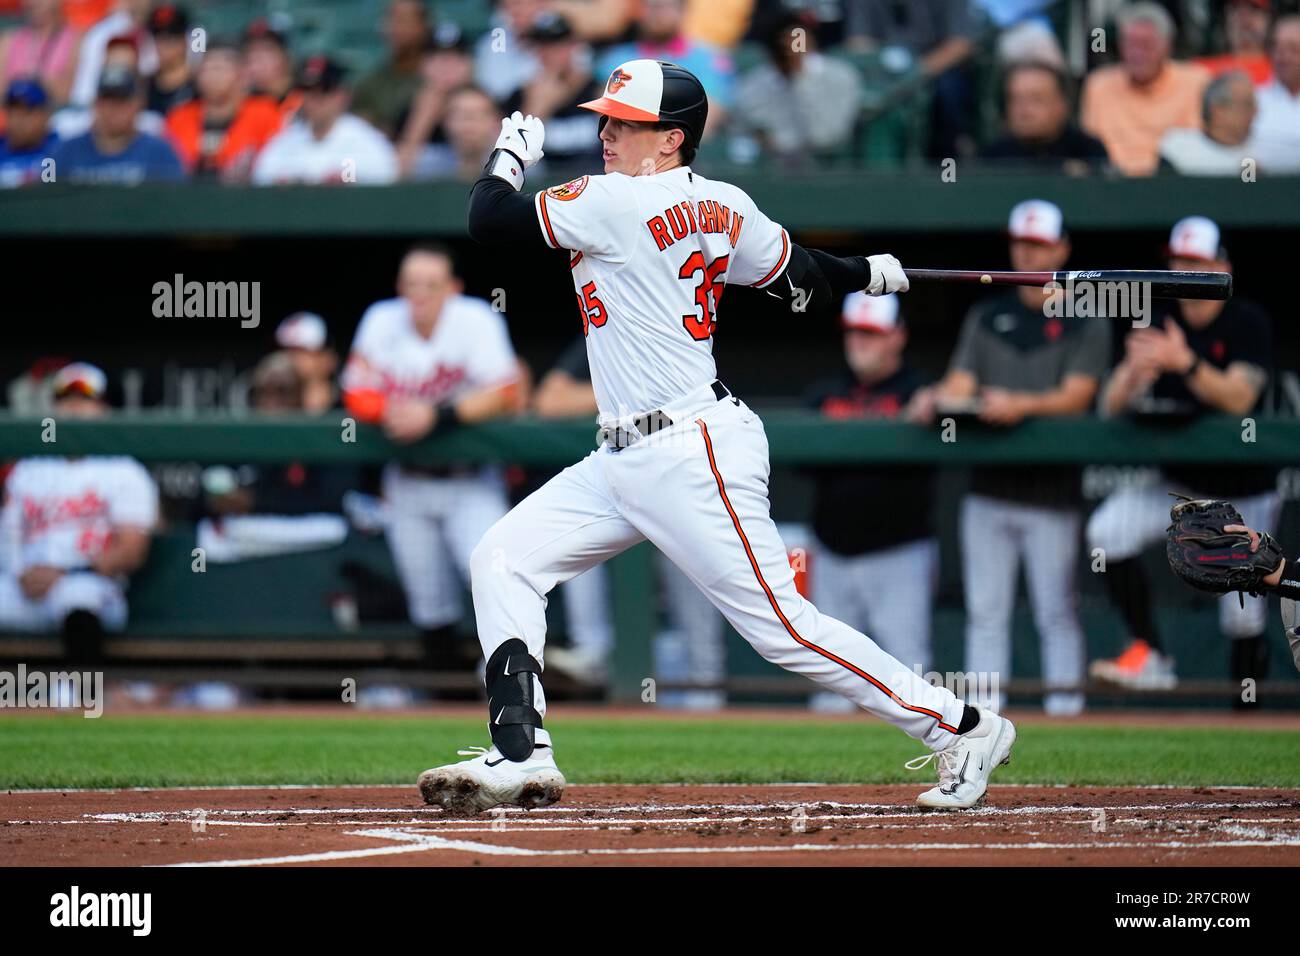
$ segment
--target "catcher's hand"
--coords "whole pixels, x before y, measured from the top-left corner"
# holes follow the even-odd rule
[[[1237,510],[1229,501],[1213,499],[1193,499],[1177,494],[1178,500],[1171,509],[1171,523],[1167,529],[1167,555],[1171,568],[1183,581],[1200,590],[1221,594],[1236,591],[1258,595],[1270,589],[1263,579],[1271,575],[1284,561],[1281,549],[1269,534],[1250,530]]]

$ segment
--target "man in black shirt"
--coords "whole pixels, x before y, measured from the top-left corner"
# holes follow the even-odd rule
[[[973,469],[970,491],[962,500],[960,521],[967,622],[965,670],[1011,678],[1011,622],[1020,564],[1023,560],[1034,619],[1041,643],[1045,709],[1052,715],[1071,716],[1083,710],[1084,637],[1077,615],[1078,548],[1081,517],[1080,469],[1075,466],[983,467]],[[977,303],[967,317],[948,373],[937,389],[940,417],[951,402],[991,426],[1008,427],[1033,416],[1075,416],[1088,413],[1112,357],[1108,320],[1063,307],[1065,291],[1030,286]],[[1056,271],[1064,268],[1071,250],[1059,207],[1041,200],[1027,200],[1013,208],[1009,222],[1011,264],[1018,271]]]
[[[1149,327],[1136,329],[1126,339],[1124,357],[1105,384],[1101,405],[1104,416],[1146,411],[1184,416],[1224,413],[1241,418],[1259,413],[1272,368],[1272,339],[1269,315],[1249,301],[1236,296],[1228,301],[1180,300],[1165,314],[1153,319]],[[1117,659],[1094,661],[1093,676],[1136,689],[1160,689],[1175,686],[1173,667],[1152,620],[1148,582],[1138,560],[1142,550],[1163,539],[1170,506],[1169,491],[1234,500],[1249,526],[1273,532],[1281,506],[1275,467],[1220,467],[1193,465],[1163,465],[1160,482],[1118,489],[1097,508],[1087,525],[1089,548],[1101,548],[1106,556],[1106,579],[1112,598],[1123,614],[1132,643]],[[1220,629],[1232,640],[1231,671],[1234,680],[1263,677],[1268,650],[1262,636],[1267,624],[1267,602],[1246,596],[1244,608],[1235,593],[1219,599]],[[1228,272],[1232,269],[1216,223],[1195,215],[1175,224],[1169,244],[1170,269]]]
[[[812,525],[819,546],[808,568],[814,603],[824,612],[866,633],[903,664],[923,674],[929,670],[931,653],[931,614],[937,570],[938,546],[931,527],[932,468],[913,466],[849,466],[814,470],[816,485]],[[815,384],[807,394],[806,403],[830,419],[905,418],[923,382],[903,357],[908,335],[895,294],[874,297],[856,291],[845,298],[842,311],[846,371]],[[852,711],[838,694],[819,692],[811,698],[812,709]],[[887,508],[864,508],[864,502],[889,503]]]
[[[149,24],[158,58],[158,70],[148,79],[146,109],[164,116],[173,108],[196,97],[197,93],[189,58],[190,49],[189,18],[186,10],[169,3],[155,7],[150,15]]]
[[[983,149],[980,157],[996,163],[1029,165],[1060,170],[1073,174],[1085,173],[1108,162],[1108,154],[1102,142],[1084,132],[1070,120],[1071,106],[1068,77],[1055,66],[1024,61],[1010,66],[1003,79],[1003,99],[1006,134]]]

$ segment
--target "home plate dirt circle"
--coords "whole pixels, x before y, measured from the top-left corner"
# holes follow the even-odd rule
[[[509,809],[460,818],[422,804],[413,787],[247,788],[36,791],[0,792],[0,852],[13,865],[154,865],[209,866],[343,865],[820,865],[1299,865],[1300,861],[1300,792],[1276,788],[1070,788],[994,786],[984,807],[962,812],[922,811],[913,804],[916,787],[790,784],[786,785],[574,786],[560,805],[529,811]]]

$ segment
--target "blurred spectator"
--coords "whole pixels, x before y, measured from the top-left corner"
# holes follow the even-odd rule
[[[1225,11],[1225,32],[1227,43],[1227,53],[1198,58],[1193,61],[1215,76],[1231,71],[1244,71],[1254,85],[1262,85],[1271,79],[1273,71],[1266,47],[1272,16],[1270,0],[1228,0]]]
[[[618,40],[625,36],[633,19],[635,0],[549,0],[547,6],[551,11],[563,16],[572,26],[577,37],[582,40],[597,43],[606,43]],[[726,4],[720,0],[709,0],[709,4],[716,17],[724,16]],[[738,0],[745,3],[750,0]]]
[[[4,136],[0,138],[0,188],[16,187],[40,180],[43,160],[51,156],[59,138],[49,129],[50,110],[45,92],[38,80],[20,79],[10,83],[6,91],[5,104],[7,120]]]
[[[296,86],[286,32],[267,18],[258,18],[245,30],[242,43],[251,92],[271,99],[279,105],[283,119],[287,122],[296,112],[301,102],[301,92]]]
[[[972,19],[968,0],[910,0],[906,4],[894,0],[845,0],[847,42],[851,49],[905,50],[923,74],[934,79],[934,107],[930,155],[938,157],[969,156],[976,151],[971,133],[971,117],[973,113],[973,86],[965,64],[974,48]]]
[[[709,107],[706,131],[720,128],[734,104],[734,65],[729,54],[715,47],[687,38],[682,31],[686,0],[642,0],[636,31],[636,42],[618,44],[607,48],[598,60],[594,75],[602,84],[622,62],[642,58],[669,61],[689,70],[699,79],[709,97]]]
[[[1172,129],[1166,132],[1160,142],[1160,159],[1179,173],[1193,175],[1219,175],[1240,176],[1243,171],[1243,160],[1256,156],[1253,146],[1249,139],[1252,123],[1257,113],[1254,87],[1248,75],[1241,71],[1231,71],[1219,75],[1207,85],[1204,96],[1203,116],[1204,129]]]
[[[1028,61],[1048,64],[1063,71],[1066,67],[1065,56],[1047,13],[1054,0],[972,0],[972,13],[977,12],[987,18],[998,31],[997,44],[997,57],[1000,64],[1006,65]]]
[[[72,28],[78,31],[84,31],[102,20],[112,10],[112,0],[62,0],[61,7],[63,17]]]
[[[1279,19],[1274,28],[1272,47],[1273,79],[1257,90],[1258,113],[1252,131],[1256,146],[1256,156],[1262,169],[1270,173],[1300,173],[1300,15],[1291,15]]]
[[[1212,413],[1225,413],[1237,419],[1260,412],[1273,365],[1271,320],[1265,311],[1237,294],[1228,300],[1179,300],[1126,337],[1123,357],[1106,382],[1099,406],[1104,417],[1135,413],[1174,416],[1176,421]],[[1161,466],[1159,478],[1149,483],[1123,486],[1105,499],[1092,514],[1087,527],[1088,547],[1104,549],[1106,586],[1122,615],[1130,642],[1119,658],[1092,662],[1093,676],[1134,689],[1167,689],[1176,685],[1173,661],[1167,654],[1151,614],[1150,586],[1140,560],[1142,552],[1163,538],[1169,515],[1171,489],[1199,497],[1230,498],[1250,527],[1274,533],[1281,505],[1275,467],[1232,464],[1217,467],[1201,464]],[[1233,681],[1265,677],[1268,648],[1263,636],[1268,620],[1267,598],[1225,594],[1218,600],[1220,628],[1231,644],[1230,666]],[[1217,225],[1206,217],[1192,216],[1175,223],[1168,243],[1170,270],[1231,272],[1231,264]],[[1242,704],[1239,694],[1233,694],[1234,707]]]
[[[404,178],[413,175],[425,152],[441,153],[443,165],[453,164],[454,158],[444,125],[451,92],[472,82],[474,65],[467,41],[458,26],[448,23],[439,25],[434,32],[424,56],[421,68],[422,83],[409,112],[400,124],[401,133],[398,142],[399,169]]]
[[[924,675],[931,663],[931,614],[938,571],[938,546],[931,519],[934,473],[929,466],[880,467],[872,465],[813,469],[816,485],[812,522],[818,545],[809,565],[812,598],[820,611],[865,632],[905,667]],[[804,403],[832,420],[903,419],[918,406],[912,404],[923,382],[903,356],[909,336],[895,293],[875,298],[856,291],[846,298],[842,307],[845,371],[812,386]],[[853,711],[857,706],[832,692],[818,691],[811,702],[814,709]],[[866,501],[889,502],[887,511],[869,511],[861,506]]]
[[[1127,176],[1149,175],[1157,169],[1160,139],[1168,129],[1181,127],[1200,128],[1203,91],[1210,77],[1203,67],[1169,60],[1174,34],[1174,24],[1167,11],[1156,3],[1140,2],[1127,5],[1118,15],[1120,63],[1098,68],[1086,77],[1083,90],[1081,117],[1083,129],[1103,140],[1113,164]]]
[[[500,132],[502,115],[497,105],[485,91],[473,85],[466,85],[451,91],[447,96],[446,116],[444,123],[447,135],[447,149],[425,149],[417,159],[413,177],[419,179],[442,178],[457,178],[465,182],[471,182],[477,178]]]
[[[307,414],[319,414],[336,406],[337,394],[335,379],[339,358],[329,344],[327,324],[320,316],[309,312],[297,312],[285,318],[277,327],[275,335],[276,343],[292,363],[302,383],[301,407]]]
[[[197,72],[196,81],[199,97],[172,110],[166,117],[166,131],[187,169],[197,177],[233,182],[246,181],[260,152],[280,129],[282,122],[279,107],[267,97],[250,94],[242,50],[232,41],[210,39],[207,50]]]
[[[158,59],[158,71],[149,78],[146,109],[165,117],[170,110],[195,98],[197,94],[190,62],[190,22],[188,13],[182,8],[168,2],[154,9],[149,18],[149,29],[153,39]]]
[[[7,87],[17,78],[38,78],[52,102],[61,103],[67,99],[75,73],[79,38],[75,29],[64,21],[58,0],[24,0],[26,15],[22,24],[0,34],[0,83]]]
[[[346,75],[342,66],[327,57],[315,55],[305,63],[299,81],[304,96],[296,119],[270,142],[257,160],[252,180],[260,185],[291,183],[324,184],[342,183],[387,184],[397,179],[397,160],[395,150],[382,133],[364,120],[348,111],[351,97],[345,81]]]
[[[119,37],[129,38],[138,51],[137,71],[144,76],[151,76],[157,69],[157,56],[152,39],[146,26],[151,0],[116,0],[113,12],[88,29],[82,38],[78,55],[75,76],[69,98],[71,105],[87,108],[95,98],[99,77],[106,63],[105,56],[110,41]]]
[[[735,124],[757,136],[764,150],[790,161],[842,149],[851,143],[860,109],[862,92],[859,74],[852,66],[819,53],[811,24],[801,16],[787,16],[777,21],[764,39],[768,60],[742,76],[737,87]]]
[[[1062,70],[1044,63],[1025,62],[1008,66],[1003,79],[1003,106],[1006,133],[981,151],[981,157],[993,162],[1031,164],[1046,168],[1062,169],[1072,174],[1078,174],[1108,162],[1107,151],[1101,141],[1083,132],[1072,120],[1068,77]]]
[[[158,513],[158,489],[144,466],[126,456],[38,457],[20,460],[8,475],[0,518],[0,540],[4,546],[0,585],[0,627],[31,633],[61,631],[66,655],[73,664],[94,664],[101,659],[104,633],[123,630],[128,613],[125,591],[128,576],[145,563]],[[55,414],[62,420],[97,418],[107,415],[105,374],[95,366],[73,362],[54,376]]]
[[[502,112],[508,115],[516,110],[544,119],[546,132],[544,164],[549,169],[559,166],[569,169],[582,164],[582,171],[600,172],[601,145],[599,139],[598,116],[589,110],[579,109],[579,104],[599,97],[600,91],[591,74],[589,53],[575,37],[571,26],[565,18],[553,13],[542,13],[522,38],[533,50],[540,64],[537,73],[502,105]]]
[[[1034,619],[1041,643],[1045,710],[1054,715],[1075,715],[1083,709],[1085,639],[1076,613],[1081,496],[1078,466],[984,467],[972,469],[970,490],[961,503],[960,526],[967,622],[965,670],[998,675],[1003,683],[1012,676],[1011,628],[1020,564],[1023,560]],[[976,304],[966,318],[949,370],[935,394],[938,415],[971,413],[990,426],[1008,427],[1034,416],[1076,416],[1088,413],[1112,355],[1109,320],[1065,307],[1070,290],[1023,287]],[[1013,208],[1009,224],[1011,265],[1017,271],[1055,271],[1064,268],[1071,251],[1060,208],[1041,200],[1027,200]]]
[[[749,30],[756,7],[764,5],[758,0],[687,0],[682,31],[689,39],[721,49],[732,50],[739,44]]]
[[[365,311],[355,335],[343,377],[346,407],[361,421],[380,425],[391,442],[410,446],[432,433],[499,417],[512,411],[518,367],[505,316],[483,301],[464,296],[448,250],[440,246],[422,245],[412,248],[402,260],[397,283],[399,297],[376,302]],[[390,510],[387,537],[407,595],[411,620],[424,631],[428,665],[441,670],[472,670],[482,658],[477,641],[461,641],[455,627],[464,615],[460,594],[468,576],[470,554],[486,532],[507,510],[504,477],[498,467],[464,463],[429,465],[393,462],[384,470],[383,493]]]
[[[218,466],[205,469],[202,476],[207,516],[198,523],[196,544],[203,549],[208,560],[219,563],[323,548],[341,544],[349,532],[347,522],[342,516],[344,495],[359,483],[357,470],[349,466],[306,465],[300,461],[273,465],[246,465],[236,469]],[[259,362],[252,375],[251,406],[258,415],[292,415],[304,412],[304,383],[290,355],[276,351]]]
[[[496,10],[492,22],[492,28],[481,37],[475,47],[474,82],[499,104],[534,77],[538,67],[536,56],[522,43],[522,35],[548,6],[545,0],[496,0]]]
[[[388,56],[385,62],[364,76],[357,84],[353,102],[356,114],[392,139],[400,132],[399,121],[409,110],[422,81],[421,64],[430,36],[430,26],[423,0],[390,0],[384,23],[384,33],[388,49]]]
[[[186,177],[181,162],[171,145],[162,138],[138,130],[136,121],[143,105],[142,83],[134,73],[119,64],[105,68],[94,103],[90,131],[62,142],[54,151],[55,174],[59,182],[135,185],[147,181],[182,181]]]

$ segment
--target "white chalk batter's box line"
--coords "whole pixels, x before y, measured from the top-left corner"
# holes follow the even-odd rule
[[[1072,843],[1068,842],[996,843],[914,843],[840,844],[800,843],[787,845],[721,846],[694,846],[540,849],[443,837],[410,828],[381,828],[347,831],[345,835],[390,841],[387,846],[270,857],[177,863],[175,867],[225,867],[340,862],[346,860],[443,850],[465,852],[483,856],[546,858],[693,855],[865,852],[982,851],[1069,851],[1132,849],[1205,850],[1231,848],[1275,848],[1279,846],[1300,847],[1300,837],[1266,843],[1256,839],[1193,841],[1170,840],[1139,842]]]

